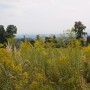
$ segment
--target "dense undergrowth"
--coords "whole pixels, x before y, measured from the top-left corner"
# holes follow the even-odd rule
[[[0,50],[0,90],[86,90],[86,81],[89,80],[90,80],[90,45],[86,47],[82,47],[80,46],[78,41],[75,41],[75,43],[69,43],[71,44],[66,47],[56,48],[50,46],[50,44],[44,44],[38,41],[35,42],[34,46],[33,46],[27,41],[23,42],[21,42],[20,47],[19,49],[14,48],[13,50],[11,46],[12,45],[8,45],[6,49],[2,48]]]

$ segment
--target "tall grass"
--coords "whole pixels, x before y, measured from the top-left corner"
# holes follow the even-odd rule
[[[85,66],[84,66],[85,68],[84,73],[85,71],[84,76],[88,83],[89,82],[90,84],[90,45],[88,45],[88,46],[83,48],[84,53],[85,57]]]
[[[33,46],[27,41],[24,42],[21,42],[20,47],[19,49],[14,48],[14,50],[11,49],[11,50],[7,48],[8,49],[0,49],[0,86],[0,90],[86,90],[86,85],[85,81],[83,77],[84,69],[84,55],[82,47],[79,46],[79,44],[74,45],[72,42],[67,48],[54,48],[44,44],[38,41],[35,42],[34,46]],[[45,46],[48,46],[46,49]],[[10,47],[9,45],[8,47]]]

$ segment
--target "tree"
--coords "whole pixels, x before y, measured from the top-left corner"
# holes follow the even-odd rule
[[[56,47],[57,43],[57,40],[55,35],[52,35],[48,37],[45,37],[45,41],[46,45],[50,46],[49,45],[52,47]]]
[[[84,31],[86,27],[86,26],[83,25],[81,21],[77,21],[79,22],[75,22],[74,29],[72,30],[76,33],[76,37],[77,39],[82,38],[83,33],[84,35]]]
[[[2,25],[0,25],[0,43],[4,43],[5,41],[5,33],[4,26]]]
[[[6,29],[7,30],[5,30],[3,25],[0,25],[0,43],[4,44],[5,43],[6,43],[8,39],[12,39],[15,35],[13,35],[17,33],[17,27],[13,25],[8,25]]]
[[[40,39],[41,39],[39,35],[38,35],[35,37],[37,38],[35,39],[40,41]]]
[[[15,36],[14,34],[18,33],[17,32],[17,27],[13,25],[8,25],[6,29],[6,36],[7,38],[11,38]]]

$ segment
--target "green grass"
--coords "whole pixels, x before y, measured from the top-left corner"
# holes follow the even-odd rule
[[[0,79],[0,90],[85,90],[86,88],[85,81],[83,78],[83,73],[84,63],[83,52],[82,48],[78,45],[75,47],[69,46],[66,48],[53,48],[49,46],[48,48],[44,48],[43,45],[40,44],[40,42],[36,42],[34,48],[29,42],[25,41],[27,42],[22,42],[19,49],[14,49],[14,51],[10,50],[10,48],[4,49],[0,49],[0,77],[3,77],[1,78]],[[89,88],[87,89],[89,90]]]

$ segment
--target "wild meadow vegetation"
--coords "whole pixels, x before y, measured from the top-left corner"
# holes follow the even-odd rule
[[[9,44],[5,47],[7,48],[0,48],[0,90],[90,90],[90,89],[87,89],[87,82],[90,82],[90,45],[86,46],[88,47],[83,47],[81,46],[79,41],[77,40],[73,40],[75,41],[71,41],[71,43],[66,46],[68,47],[55,48],[49,45],[49,47],[46,46],[48,46],[48,42],[47,44],[39,42],[40,41],[35,41],[34,46],[31,45],[30,42],[26,41],[20,43],[20,47],[17,49],[14,47],[13,49],[12,46],[13,45]]]
[[[87,33],[82,31],[86,28],[79,20],[79,22],[75,22],[74,29],[73,27],[70,33],[69,31],[69,37],[64,37],[56,38],[55,36],[47,37],[46,37],[44,42],[37,34],[37,39],[30,41],[31,40],[26,40],[25,38],[21,41],[20,42],[18,48],[17,46],[14,39],[13,38],[17,30],[16,26],[12,25],[9,25],[5,31],[3,26],[1,24],[0,29],[0,74],[0,90],[90,90],[90,65],[90,44],[87,44],[86,40],[81,36],[84,35],[84,37]],[[76,37],[73,37],[74,34],[72,32],[75,32]]]

